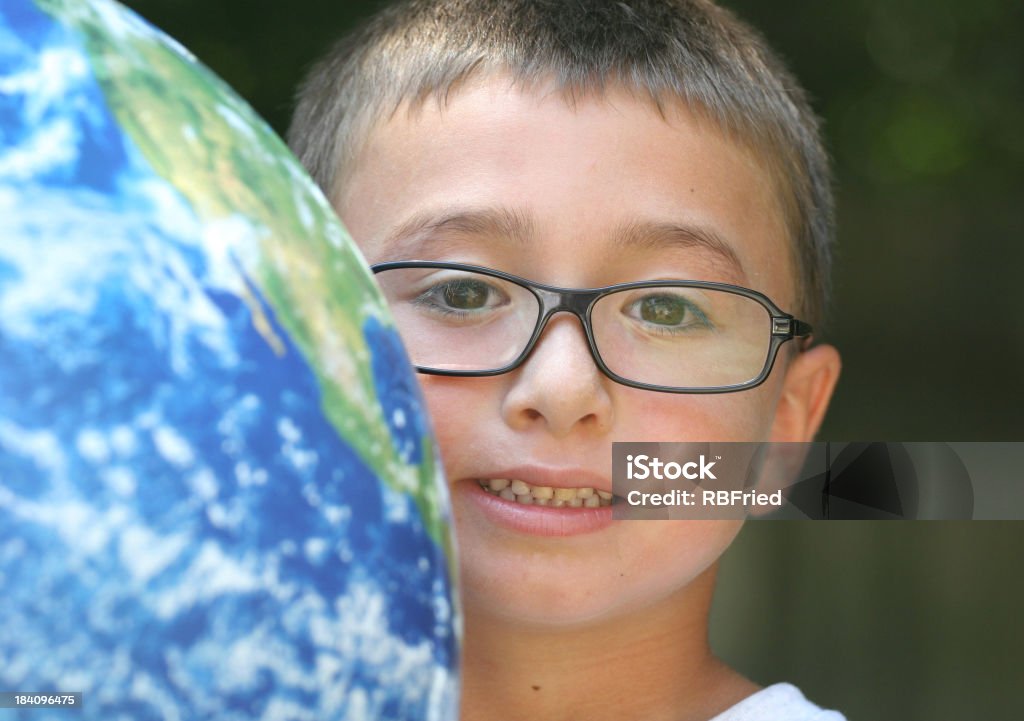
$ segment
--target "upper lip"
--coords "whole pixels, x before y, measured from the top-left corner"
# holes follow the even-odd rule
[[[516,467],[482,471],[465,477],[475,480],[507,479],[520,480],[532,486],[547,486],[557,488],[581,488],[588,487],[608,492],[612,490],[610,480],[606,475],[582,468],[557,467],[533,465],[516,466]]]

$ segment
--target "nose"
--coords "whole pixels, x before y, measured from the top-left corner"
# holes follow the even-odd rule
[[[611,382],[595,364],[581,322],[570,313],[559,313],[551,318],[525,363],[512,373],[512,380],[502,404],[502,414],[509,425],[519,431],[544,425],[549,433],[560,440],[575,432],[603,434],[610,430],[613,419],[613,408],[608,386]]]

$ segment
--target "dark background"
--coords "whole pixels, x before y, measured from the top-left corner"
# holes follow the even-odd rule
[[[1020,292],[1024,256],[1024,4],[1017,0],[788,0],[784,2],[726,1],[767,36],[811,93],[836,164],[840,230],[834,309],[824,336],[842,350],[845,370],[820,438],[840,440],[1024,440],[1024,293]],[[750,523],[725,559],[712,629],[717,650],[760,683],[791,679],[818,701],[844,710],[851,719],[1024,719],[1024,625],[1022,621],[1024,526],[1014,523],[779,523]],[[136,0],[127,4],[180,41],[230,83],[283,135],[295,86],[313,60],[342,32],[381,3],[356,1]]]

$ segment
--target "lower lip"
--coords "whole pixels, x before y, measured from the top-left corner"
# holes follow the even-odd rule
[[[460,484],[465,487],[465,493],[487,519],[499,526],[509,530],[530,535],[562,537],[596,532],[608,527],[612,521],[612,506],[593,508],[554,508],[545,506],[527,505],[503,499],[487,492],[474,479]]]

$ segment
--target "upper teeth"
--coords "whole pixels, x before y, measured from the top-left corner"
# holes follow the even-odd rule
[[[557,507],[584,507],[591,508],[611,505],[612,494],[606,491],[596,490],[592,487],[572,488],[557,488],[549,486],[532,486],[519,479],[489,479],[478,481],[483,489],[506,500],[527,504]]]

